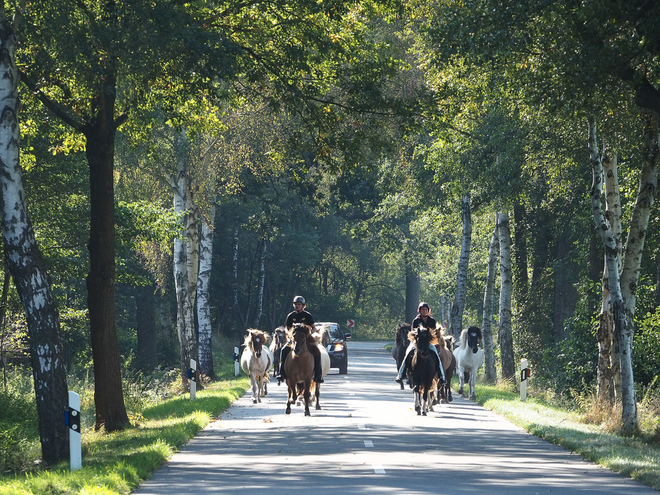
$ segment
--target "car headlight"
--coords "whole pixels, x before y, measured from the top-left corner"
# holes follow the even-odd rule
[[[336,343],[334,347],[335,352],[340,352],[344,350],[344,344],[340,343]]]

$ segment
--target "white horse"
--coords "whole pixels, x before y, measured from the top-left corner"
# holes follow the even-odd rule
[[[252,386],[252,400],[254,404],[261,402],[261,398],[267,395],[267,384],[269,380],[268,374],[273,361],[273,356],[270,350],[266,345],[269,335],[265,332],[254,329],[248,329],[248,334],[245,338],[244,345],[245,345],[240,361],[242,370],[250,377]]]
[[[484,355],[482,350],[478,347],[478,343],[482,336],[481,329],[475,326],[471,326],[461,332],[460,339],[460,346],[453,351],[456,360],[460,384],[459,389],[459,394],[464,395],[464,383],[469,382],[469,399],[472,400],[476,397],[475,388],[477,372],[484,362]]]

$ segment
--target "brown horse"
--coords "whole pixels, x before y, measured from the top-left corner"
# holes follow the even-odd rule
[[[311,328],[307,325],[300,323],[295,323],[288,333],[288,337],[293,341],[293,348],[282,364],[286,373],[286,381],[288,389],[288,397],[286,410],[286,414],[291,414],[291,405],[295,403],[298,395],[298,384],[302,385],[302,393],[305,406],[305,416],[311,416],[309,408],[310,398],[310,388],[314,375],[314,358],[309,349],[307,343],[307,339],[311,334]]]
[[[427,415],[427,411],[433,411],[431,395],[434,394],[437,387],[438,378],[437,369],[437,359],[434,353],[430,349],[430,345],[437,345],[437,339],[435,335],[435,329],[430,329],[420,326],[408,333],[408,337],[410,341],[415,343],[416,350],[412,359],[412,365],[409,374],[412,380],[415,403],[415,409],[418,415]]]
[[[453,342],[453,336],[444,336],[444,328],[438,323],[435,333],[438,343],[436,346],[445,374],[445,384],[438,384],[438,390],[437,395],[441,403],[447,403],[453,401],[453,398],[451,394],[451,381],[456,368],[456,360],[451,350]]]

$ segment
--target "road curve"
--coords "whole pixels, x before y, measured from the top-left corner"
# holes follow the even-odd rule
[[[502,494],[621,495],[656,494],[654,490],[582,459],[578,456],[528,434],[508,421],[457,395],[450,405],[439,405],[426,417],[415,415],[411,390],[401,391],[394,381],[395,364],[382,342],[349,342],[349,366],[347,375],[339,375],[336,369],[331,370],[322,387],[320,412],[312,409],[312,417],[304,417],[302,407],[293,407],[292,415],[285,415],[286,387],[270,383],[268,395],[261,404],[253,405],[249,393],[237,401],[221,417],[192,440],[149,480],[144,482],[134,493],[141,495],[167,495],[233,493],[271,495],[300,493],[327,494]]]

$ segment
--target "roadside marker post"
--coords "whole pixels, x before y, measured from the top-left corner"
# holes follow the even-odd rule
[[[234,366],[235,376],[236,378],[239,374],[239,349],[238,347],[234,347],[233,360],[234,358]]]
[[[195,401],[196,397],[196,391],[197,375],[198,377],[197,370],[197,364],[194,359],[190,359],[190,367],[188,371],[188,377],[190,380],[190,399]]]
[[[521,374],[520,379],[521,377],[520,388],[520,401],[526,401],[527,393],[528,378],[530,377],[530,370],[528,366],[528,360],[523,358],[521,361]]]
[[[70,459],[70,470],[72,471],[81,469],[82,465],[81,443],[80,422],[80,397],[78,393],[69,390],[68,395],[68,410],[65,411],[65,425],[69,427]]]

